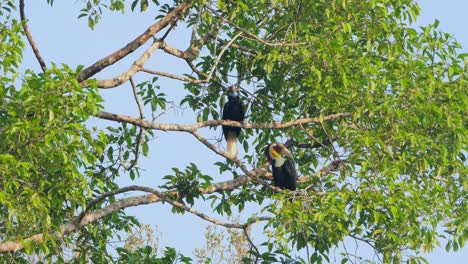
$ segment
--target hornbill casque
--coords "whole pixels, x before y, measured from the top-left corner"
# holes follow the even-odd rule
[[[240,102],[237,85],[229,86],[228,93],[228,102],[226,102],[224,106],[223,111],[222,120],[231,120],[236,121],[243,122],[245,117],[245,112],[243,104]],[[223,133],[225,138],[227,142],[227,153],[232,157],[237,157],[238,150],[237,143],[238,136],[240,133],[241,128],[237,127],[227,126],[222,126]]]
[[[265,153],[267,160],[272,166],[272,170],[274,182],[274,186],[284,189],[288,189],[293,191],[296,190],[297,177],[297,173],[292,162],[293,156],[285,146],[278,142],[273,142],[265,148]],[[286,156],[285,159],[282,155]]]

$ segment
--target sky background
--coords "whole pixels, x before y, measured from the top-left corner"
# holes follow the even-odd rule
[[[48,6],[45,0],[26,1],[26,15],[29,20],[30,29],[38,45],[42,55],[48,65],[52,62],[69,64],[72,68],[80,64],[86,66],[122,47],[154,23],[155,14],[149,11],[142,14],[128,12],[124,15],[114,13],[106,15],[94,30],[90,30],[85,19],[77,19],[78,14],[83,5],[82,1],[56,1],[53,7]],[[140,167],[145,169],[141,178],[132,183],[124,174],[119,180],[120,186],[136,184],[154,187],[160,185],[163,176],[171,173],[171,167],[183,168],[191,162],[197,164],[203,173],[214,176],[215,182],[229,179],[231,175],[219,175],[217,168],[212,166],[213,162],[222,159],[187,133],[169,133],[157,131],[155,140],[150,143],[150,158],[141,158]],[[192,215],[175,215],[170,212],[170,207],[166,204],[159,203],[126,209],[127,214],[137,215],[142,222],[156,226],[160,236],[161,246],[171,246],[190,256],[195,248],[203,246],[205,227],[207,223]],[[442,1],[420,0],[421,14],[414,26],[432,24],[436,18],[440,21],[439,29],[452,34],[463,46],[463,52],[468,52],[468,33],[466,29],[468,24],[468,0],[446,0]],[[100,91],[106,100],[105,110],[109,112],[138,116],[129,84],[125,84],[118,88]],[[145,67],[149,69],[178,73],[187,72],[185,64],[158,51],[154,54]],[[442,247],[424,256],[432,263],[465,263],[468,258],[468,246],[461,251],[447,253]],[[189,124],[197,122],[193,113],[176,107],[160,118],[156,122]],[[144,50],[146,45],[132,55],[95,76],[101,79],[113,77],[127,70],[129,66]],[[179,102],[184,94],[182,82],[161,78],[161,91],[169,95],[174,102]],[[169,35],[167,42],[176,48],[185,49],[188,43],[188,31],[179,26],[175,34]],[[28,45],[25,52],[21,72],[28,68],[41,71]],[[200,133],[205,137],[211,139],[221,137],[221,128],[215,130],[201,129]],[[115,124],[93,118],[89,124],[103,126]],[[246,219],[255,208],[250,208],[241,214],[240,219]],[[136,82],[145,80],[150,75],[140,74],[135,77]],[[207,212],[207,207],[199,204],[194,207]],[[240,147],[240,156],[244,153]]]

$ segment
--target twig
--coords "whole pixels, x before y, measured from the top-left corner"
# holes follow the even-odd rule
[[[327,149],[331,149],[326,145],[325,146],[326,141],[325,143],[318,139],[303,126],[301,125],[302,130],[311,138],[315,141],[314,145],[317,144]],[[328,141],[326,142],[328,142],[332,145],[333,140],[328,139]],[[328,138],[328,135],[327,136]]]
[[[219,155],[220,155],[230,160],[238,165],[239,167],[253,183],[254,182],[264,185],[266,187],[278,192],[284,191],[280,188],[271,185],[266,182],[260,178],[256,175],[251,173],[240,160],[236,157],[232,157],[227,154],[227,153],[220,150],[215,146],[209,142],[204,138],[195,130],[189,132],[202,143],[210,149],[212,150]]]
[[[233,43],[231,46],[232,47],[248,54],[249,55],[256,55],[256,53],[252,50],[246,47],[238,45]],[[227,40],[222,39],[218,37],[217,39],[221,44],[226,45],[229,43]]]
[[[270,42],[263,39],[245,29],[241,27],[235,23],[220,15],[214,10],[210,7],[206,6],[207,9],[211,11],[211,13],[212,13],[219,18],[224,22],[234,27],[238,30],[245,34],[247,36],[265,45],[275,47],[287,47],[287,46],[291,47],[303,45],[307,44],[307,42],[291,43],[286,42],[278,43]]]
[[[247,227],[246,227],[242,229],[244,230],[243,231],[244,235],[251,246],[256,252],[257,254],[255,257],[255,262],[253,263],[257,263],[258,259],[260,255],[260,253],[258,249],[253,242],[250,237],[247,230]]]
[[[186,77],[164,72],[143,68],[139,70],[141,71],[139,72],[145,72],[151,74],[157,75],[165,77],[182,81],[186,82],[195,83],[205,83],[208,81],[204,80],[200,80]]]
[[[134,155],[135,159],[128,168],[126,166],[122,164],[123,167],[128,171],[129,171],[135,167],[138,163],[138,161],[140,153],[140,149],[143,142],[143,137],[145,129],[141,127],[140,128],[139,133],[137,138],[137,142]],[[132,89],[132,90],[136,104],[137,104],[141,119],[144,119],[144,115],[142,107],[140,101],[139,101],[135,83],[134,84],[133,78],[130,77],[130,81]]]
[[[25,7],[24,0],[20,0],[20,11],[21,23],[27,39],[34,53],[36,58],[38,61],[43,72],[45,72],[47,67],[40,53],[37,45],[33,38],[28,26],[27,21],[24,10]]]
[[[210,82],[212,76],[214,72],[217,68],[217,64],[218,64],[221,58],[224,53],[238,37],[242,35],[243,32],[240,32],[234,36],[227,44],[227,45],[223,47],[223,48],[217,57],[213,66],[208,76],[207,81],[208,82]]]
[[[176,26],[176,21],[172,22],[170,27],[169,28],[163,35],[160,39],[162,41],[164,41],[169,34],[172,29]]]

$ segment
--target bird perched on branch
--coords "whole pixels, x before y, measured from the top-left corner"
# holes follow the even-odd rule
[[[278,142],[274,142],[269,145],[265,148],[265,153],[267,160],[272,166],[272,170],[274,182],[275,186],[283,189],[296,190],[297,177],[297,173],[292,162],[293,156],[285,146]]]
[[[228,88],[228,102],[226,102],[224,106],[223,111],[222,120],[231,120],[236,121],[243,122],[245,117],[245,112],[243,104],[240,101],[238,90],[239,89],[237,85],[234,85]],[[227,142],[227,153],[232,157],[237,157],[238,149],[237,143],[238,137],[240,133],[241,128],[237,127],[227,126],[222,126],[224,136]]]

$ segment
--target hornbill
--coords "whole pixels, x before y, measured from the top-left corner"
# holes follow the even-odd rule
[[[245,112],[243,104],[240,102],[237,85],[229,86],[228,93],[228,102],[226,102],[224,106],[223,111],[222,120],[231,120],[236,121],[243,122],[245,117]],[[237,127],[227,126],[222,126],[224,136],[227,142],[227,153],[232,157],[237,157],[238,150],[237,143],[237,139],[240,132],[241,128]]]
[[[272,166],[273,177],[275,186],[283,189],[296,190],[297,173],[291,160],[293,160],[293,157],[289,151],[285,146],[278,142],[274,142],[269,145],[265,148],[265,153],[267,160]],[[284,155],[288,158],[283,158],[282,155]]]

